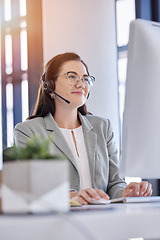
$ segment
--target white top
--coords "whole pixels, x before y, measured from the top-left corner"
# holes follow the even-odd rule
[[[70,129],[60,128],[60,129],[66,140],[74,156],[77,163],[79,175],[80,177],[80,190],[88,188],[91,188],[91,179],[89,167],[88,157],[83,134],[82,126],[79,127],[75,129]],[[75,137],[75,141],[74,143],[74,139]],[[76,149],[77,147],[77,151]]]

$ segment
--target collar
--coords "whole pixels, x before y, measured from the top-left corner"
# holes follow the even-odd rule
[[[44,118],[45,125],[47,130],[50,131],[56,131],[54,130],[58,128],[59,129],[58,125],[55,121],[52,115],[51,114],[50,112],[49,114],[47,114]],[[91,130],[93,127],[89,121],[88,121],[87,117],[83,115],[79,112],[78,111],[78,115],[81,123],[84,130]]]

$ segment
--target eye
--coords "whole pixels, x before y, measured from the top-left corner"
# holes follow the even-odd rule
[[[88,83],[89,83],[89,78],[87,76],[83,78],[84,81]]]
[[[73,73],[69,73],[68,76],[69,79],[74,79],[72,80],[76,79],[76,75]]]

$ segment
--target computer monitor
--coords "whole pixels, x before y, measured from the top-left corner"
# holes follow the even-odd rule
[[[124,113],[123,119],[122,142],[122,157],[120,167],[120,174],[123,176],[149,178],[160,178],[160,23],[139,19],[131,22],[130,29],[130,33],[128,51],[128,63],[127,72],[126,89]]]

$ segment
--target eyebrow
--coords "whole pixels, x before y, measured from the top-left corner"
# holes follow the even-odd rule
[[[74,73],[78,75],[77,72],[71,71],[66,72],[69,73]],[[83,74],[84,78],[86,76],[90,76],[87,74]]]
[[[66,73],[73,73],[77,74],[77,73],[73,71],[69,71]]]

